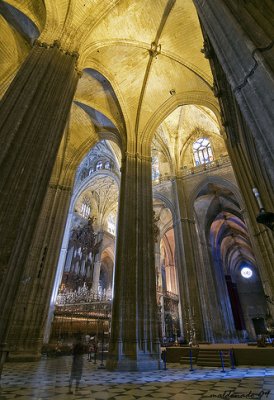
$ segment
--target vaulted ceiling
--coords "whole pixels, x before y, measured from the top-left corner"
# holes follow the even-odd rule
[[[196,11],[192,0],[31,0],[23,2],[19,0],[4,0],[0,8],[0,28],[1,32],[0,47],[0,97],[4,93],[30,50],[34,40],[51,43],[55,40],[60,41],[62,48],[79,53],[78,67],[83,73],[78,85],[68,125],[65,163],[72,176],[77,164],[92,145],[102,138],[109,138],[114,140],[125,150],[132,152],[138,151],[147,152],[157,128],[169,114],[169,124],[175,126],[179,117],[174,110],[184,104],[195,104],[200,107],[206,107],[218,115],[218,105],[211,89],[213,83],[209,64],[202,54],[203,40]]]

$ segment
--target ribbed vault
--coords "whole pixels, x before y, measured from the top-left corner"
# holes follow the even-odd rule
[[[5,0],[0,23],[3,27],[4,37],[0,44],[0,53],[3,66],[0,78],[2,96],[11,80],[30,50],[36,31],[39,40],[50,44],[57,39],[64,50],[79,52],[78,68],[84,72],[79,82],[71,115],[71,125],[75,125],[73,119],[79,120],[79,108],[87,113],[98,134],[102,132],[118,138],[119,146],[130,151],[149,151],[142,144],[146,138],[143,134],[154,120],[164,117],[157,112],[173,97],[194,94],[207,102],[211,102],[217,110],[217,102],[211,90],[212,80],[209,64],[200,51],[203,45],[201,32],[195,8],[191,0],[157,0],[150,2],[143,0],[133,1],[123,0],[65,0],[61,1],[45,0],[23,2],[15,0]],[[83,130],[84,134],[77,134],[68,152],[73,153],[89,141],[90,132],[83,120],[83,126],[78,124],[78,131]],[[22,40],[26,43],[23,47]]]
[[[212,252],[214,259],[219,260],[224,269],[225,274],[228,275],[234,276],[236,271],[243,265],[255,265],[255,260],[246,226],[240,218],[228,212],[222,212],[217,215],[211,226],[210,233],[210,241],[212,248]]]

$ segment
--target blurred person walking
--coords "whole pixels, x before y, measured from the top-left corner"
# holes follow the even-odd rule
[[[86,352],[86,347],[82,342],[81,336],[77,336],[75,342],[74,342],[72,351],[73,359],[71,369],[71,373],[69,383],[69,393],[72,394],[72,388],[73,380],[77,381],[76,382],[76,387],[75,385],[76,392],[79,388],[79,386],[82,375],[83,367],[83,357]]]

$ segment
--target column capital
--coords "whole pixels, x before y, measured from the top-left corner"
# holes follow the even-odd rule
[[[182,218],[178,219],[178,220],[174,222],[173,226],[174,228],[177,224],[182,223],[194,224],[196,223],[194,219],[186,218]]]
[[[39,39],[35,39],[35,40],[33,43],[33,47],[41,47],[47,49],[49,49],[56,48],[60,50],[60,52],[64,53],[64,54],[73,58],[75,63],[75,69],[78,75],[81,76],[82,76],[82,72],[78,67],[79,52],[75,50],[73,51],[70,50],[62,47],[61,44],[62,43],[58,40],[55,40],[51,43],[43,42],[45,41],[40,41]]]
[[[71,192],[72,188],[69,186],[62,185],[56,184],[49,184],[49,188],[57,190]]]
[[[124,161],[127,158],[138,159],[142,161],[147,161],[152,162],[152,157],[147,155],[140,154],[139,152],[134,153],[128,152],[126,151],[124,156],[123,159]]]
[[[254,235],[252,236],[257,237],[265,233],[266,232],[267,233],[268,232],[267,228],[263,228],[262,230],[254,231],[256,232],[252,234]]]
[[[240,213],[244,219],[245,218],[248,217],[248,210],[246,208],[242,208],[240,211]]]

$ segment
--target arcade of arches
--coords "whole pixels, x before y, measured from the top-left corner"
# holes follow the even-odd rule
[[[1,358],[38,360],[44,347],[70,345],[76,333],[89,334],[103,340],[108,350],[107,367],[111,370],[161,369],[160,344],[167,342],[249,343],[261,334],[274,335],[274,250],[273,223],[259,224],[256,219],[259,211],[273,211],[274,155],[273,123],[274,119],[273,29],[274,9],[272,0],[152,0],[66,0],[59,2],[52,0],[3,0],[0,5],[0,94],[1,98],[0,119],[0,234],[1,238],[0,257],[0,344]],[[257,188],[260,197],[255,198],[252,188]]]

